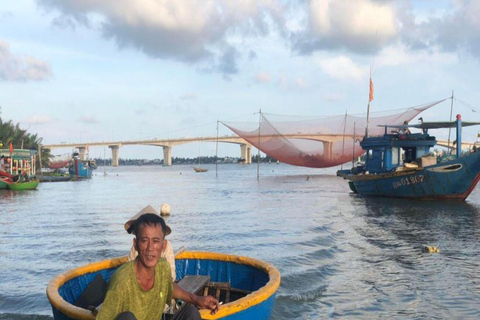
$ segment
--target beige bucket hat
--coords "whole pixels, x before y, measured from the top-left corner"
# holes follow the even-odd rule
[[[147,214],[155,214],[159,216],[160,216],[158,212],[150,205],[148,205],[127,221],[124,225],[125,230],[130,234],[133,232],[134,224],[138,218],[139,219],[142,215]],[[171,233],[171,229],[166,223],[166,232],[165,236],[169,235]]]

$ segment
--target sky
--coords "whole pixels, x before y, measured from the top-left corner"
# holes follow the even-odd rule
[[[465,104],[454,102],[453,114],[461,113],[465,121],[480,121],[480,112],[476,112],[480,96],[480,1],[454,0],[322,0],[300,1],[260,0],[135,0],[20,0],[4,1],[0,7],[0,102],[2,119],[20,123],[21,127],[42,137],[44,144],[143,139],[159,139],[217,135],[217,121],[258,121],[258,112],[286,115],[324,116],[365,113],[368,100],[370,74],[374,83],[374,100],[371,105],[372,112],[415,106],[454,95]],[[175,147],[172,153],[174,157],[214,156],[215,143],[196,143]],[[121,147],[120,158],[163,158],[162,147]],[[425,120],[449,120],[451,103],[444,103],[422,114]],[[240,156],[240,147],[221,143],[218,156]],[[90,157],[103,157],[104,147],[90,148]],[[476,130],[464,134],[464,140],[476,140]],[[233,134],[228,128],[220,124],[219,135]],[[68,153],[72,150],[57,149],[54,154]]]

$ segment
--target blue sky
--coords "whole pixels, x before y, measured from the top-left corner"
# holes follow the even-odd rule
[[[456,96],[476,107],[480,99],[479,84],[480,30],[480,1],[334,0],[290,1],[263,0],[219,1],[199,0],[101,0],[21,0],[4,2],[0,8],[0,69],[2,118],[12,120],[44,137],[44,143],[120,140],[216,135],[216,121],[256,121],[258,110],[274,114],[323,116],[366,112],[370,66],[375,87],[372,112],[412,106],[448,97],[454,89]],[[215,145],[206,143],[174,147],[173,156],[215,155]],[[127,158],[162,158],[162,149],[153,147],[124,147],[119,156]],[[444,120],[449,117],[450,105],[446,103],[422,114],[425,120]],[[480,122],[480,115],[456,103],[454,113],[462,113],[464,119]],[[239,156],[239,146],[220,145],[219,155]],[[91,156],[103,157],[103,148],[91,148]],[[470,131],[463,138],[474,141],[477,132]],[[228,129],[221,125],[219,134],[231,134]]]

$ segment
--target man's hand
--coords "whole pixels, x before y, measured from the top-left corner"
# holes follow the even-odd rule
[[[214,314],[218,311],[219,307],[219,303],[217,299],[211,296],[201,297],[203,296],[197,296],[197,298],[195,302],[196,307],[200,309],[207,309],[211,310],[211,314],[213,315]]]
[[[186,302],[193,304],[200,309],[207,309],[211,310],[211,314],[215,314],[219,308],[219,303],[217,299],[211,296],[207,296],[205,297],[196,295],[192,293],[186,291],[181,288],[177,283],[173,283],[173,299],[180,299]]]

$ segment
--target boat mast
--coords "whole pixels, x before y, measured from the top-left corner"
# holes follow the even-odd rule
[[[372,100],[373,102],[373,83],[371,75],[371,67],[370,70],[370,74],[369,93],[369,99],[367,109],[367,123],[365,131],[365,136],[367,139],[369,135],[368,131],[369,125],[369,116],[370,104]]]

